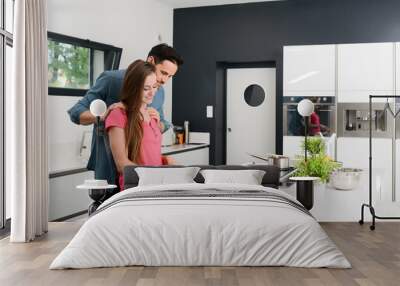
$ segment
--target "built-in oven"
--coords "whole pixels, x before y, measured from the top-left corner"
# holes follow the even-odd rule
[[[298,113],[297,108],[299,102],[303,99],[310,99],[314,104],[314,113],[311,117],[313,123],[318,122],[318,128],[308,128],[308,135],[312,136],[320,133],[314,131],[319,129],[323,136],[329,136],[333,133],[336,133],[336,108],[335,97],[284,97],[283,104],[283,135],[288,136],[305,136],[305,125],[304,118]]]

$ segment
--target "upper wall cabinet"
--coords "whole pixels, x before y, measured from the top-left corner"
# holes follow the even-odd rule
[[[396,74],[396,95],[400,95],[400,43],[396,43]]]
[[[394,92],[394,51],[395,45],[392,43],[374,43],[370,44],[346,44],[338,45],[338,102],[369,102],[369,95],[392,95]]]
[[[335,96],[335,45],[313,45],[311,46],[284,46],[284,77],[283,79],[284,83],[284,96]]]

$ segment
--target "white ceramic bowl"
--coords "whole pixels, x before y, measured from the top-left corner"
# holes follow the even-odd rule
[[[350,190],[355,189],[358,185],[359,183],[362,170],[361,169],[347,168],[340,168],[340,169],[333,171],[330,177],[330,181],[332,186],[336,189],[341,190]]]

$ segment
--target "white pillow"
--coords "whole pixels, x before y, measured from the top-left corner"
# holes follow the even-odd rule
[[[134,169],[138,175],[139,179],[138,186],[158,185],[173,184],[195,183],[193,179],[195,178],[200,169],[199,167],[194,167],[172,168],[148,168],[138,167]]]
[[[261,185],[264,176],[266,172],[261,170],[203,170],[200,172],[205,179],[205,183],[231,183],[244,184],[257,185]]]

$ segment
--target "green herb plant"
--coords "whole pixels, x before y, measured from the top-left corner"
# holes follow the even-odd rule
[[[307,147],[307,162],[304,156],[296,156],[297,162],[295,166],[297,169],[295,176],[302,177],[302,176],[319,177],[321,182],[325,183],[329,181],[329,178],[332,171],[342,166],[341,165],[325,154],[325,143],[322,138],[318,137],[312,137],[307,140],[307,146],[305,146],[305,141],[302,142],[302,149],[304,154],[305,147]]]

